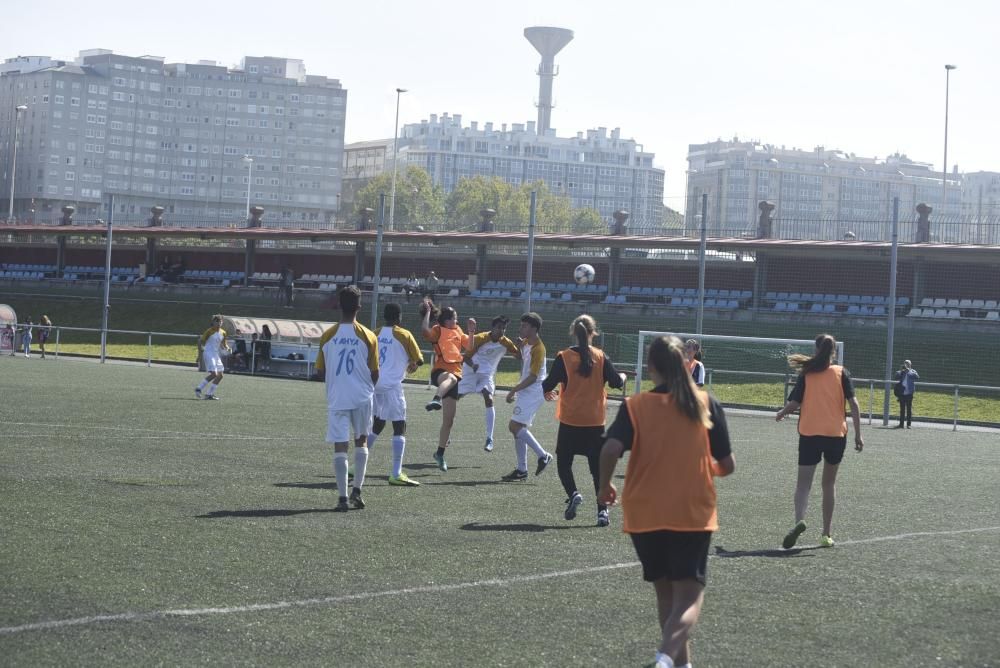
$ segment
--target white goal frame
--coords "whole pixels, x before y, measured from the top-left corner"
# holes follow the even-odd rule
[[[634,393],[640,393],[645,363],[645,343],[648,338],[664,336],[676,336],[682,340],[695,339],[702,343],[714,341],[727,342],[746,342],[783,345],[815,346],[815,339],[793,339],[758,337],[748,337],[725,335],[698,334],[658,331],[640,330],[638,334],[638,344],[635,375]],[[837,340],[836,345],[836,359],[839,364],[844,365],[844,342]]]

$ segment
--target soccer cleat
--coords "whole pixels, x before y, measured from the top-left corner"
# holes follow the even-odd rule
[[[408,486],[412,487],[419,486],[420,483],[411,479],[404,473],[400,473],[399,477],[390,475],[388,481],[390,485],[399,486]]]
[[[609,514],[608,510],[604,509],[598,511],[597,516],[597,527],[607,527],[610,523]]]
[[[822,535],[819,542],[819,546],[824,548],[829,547],[833,547],[835,544],[835,542],[830,535]]]
[[[518,481],[523,481],[527,479],[528,475],[527,471],[522,471],[515,469],[510,473],[504,476],[500,479],[507,482]]]
[[[427,411],[441,410],[442,406],[442,403],[439,397],[435,397],[424,406]]]
[[[360,510],[365,508],[365,503],[362,498],[360,489],[355,487],[352,490],[350,497],[350,502],[353,507]]]
[[[576,516],[578,507],[582,504],[583,500],[582,496],[578,492],[574,492],[571,498],[567,500],[567,506],[564,513],[564,518],[567,520],[573,520]]]
[[[790,549],[795,545],[800,535],[805,531],[807,527],[805,521],[799,521],[791,531],[787,534],[783,540],[782,545],[783,549]]]
[[[348,497],[340,496],[337,505],[334,509],[334,512],[346,512],[349,510],[348,501]]]
[[[208,394],[203,396],[205,400],[215,401],[219,401],[221,399],[220,398],[213,394]]]
[[[201,399],[202,397],[202,391],[201,389],[196,387],[194,391],[196,396],[196,398]]]
[[[489,453],[493,451],[494,446],[493,439],[491,438],[487,438],[484,446],[484,450]]]
[[[447,472],[448,468],[447,464],[444,458],[443,454],[434,453],[433,458],[436,463],[439,469],[443,472]]]
[[[544,457],[539,457],[535,474],[537,476],[543,472],[547,466],[553,459],[551,454],[547,453]]]

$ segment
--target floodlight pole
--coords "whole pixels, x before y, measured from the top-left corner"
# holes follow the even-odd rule
[[[696,320],[696,333],[700,336],[703,332],[705,281],[706,260],[707,248],[707,193],[702,194],[701,211],[701,224],[699,254],[698,291],[698,304]]]
[[[374,272],[373,279],[371,326],[372,331],[376,331],[378,324],[378,310],[380,278],[382,252],[383,248],[383,235],[385,219],[385,209],[386,195],[381,193],[379,199],[379,218],[377,228]]]
[[[889,305],[887,329],[887,342],[883,410],[883,426],[887,426],[889,421],[890,398],[894,368],[893,359],[897,277],[898,226],[899,208],[899,197],[894,197],[893,202],[893,216],[891,234],[891,242],[889,300]]]
[[[527,255],[526,285],[525,294],[525,311],[531,311],[531,298],[534,250],[534,238],[536,223],[537,192],[532,190],[530,194],[530,206]]]
[[[104,289],[104,297],[102,319],[101,338],[100,361],[103,364],[106,358],[108,326],[109,321],[110,299],[111,268],[112,256],[112,235],[114,208],[114,194],[109,195],[109,214],[107,223],[106,240],[105,274]]]

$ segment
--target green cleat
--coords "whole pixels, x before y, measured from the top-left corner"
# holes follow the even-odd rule
[[[783,549],[790,549],[795,545],[800,535],[805,531],[807,527],[804,521],[799,521],[791,531],[787,534],[783,540],[782,545]]]
[[[420,486],[420,483],[409,478],[405,473],[402,473],[398,476],[389,476],[388,481],[390,485],[399,486],[407,486],[411,487]]]
[[[819,546],[825,548],[830,547],[834,547],[835,543],[831,536],[827,535],[822,535],[819,542]]]
[[[447,472],[448,468],[445,460],[443,454],[439,454],[435,453],[433,456],[434,460],[437,464],[438,468],[443,472]]]

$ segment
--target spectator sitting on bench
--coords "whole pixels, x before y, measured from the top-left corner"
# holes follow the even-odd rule
[[[240,338],[234,339],[234,344],[233,351],[229,357],[229,361],[231,369],[236,370],[246,370],[248,367],[248,353],[246,341],[240,332],[236,332]]]

